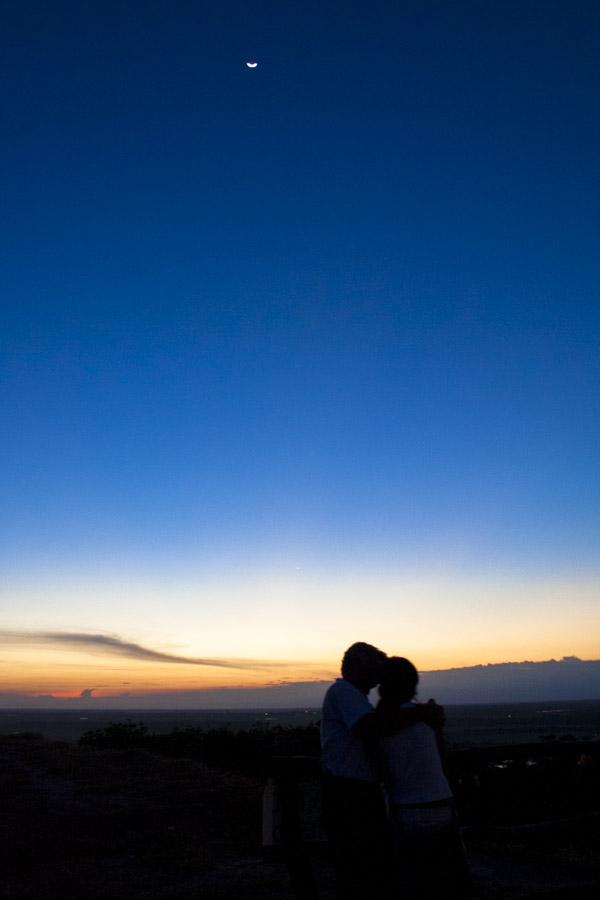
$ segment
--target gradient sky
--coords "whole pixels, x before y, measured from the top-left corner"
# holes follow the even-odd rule
[[[1,101],[2,119],[2,493],[0,689],[76,693],[88,688],[154,690],[332,677],[343,647],[359,638],[412,657],[420,668],[575,654],[598,658],[600,371],[600,10],[596,2],[310,2],[26,2],[3,4]],[[232,661],[232,668],[128,655],[101,642],[68,643],[63,634],[103,635],[165,654]]]

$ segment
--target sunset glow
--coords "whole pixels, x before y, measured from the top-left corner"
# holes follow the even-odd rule
[[[554,6],[539,19],[489,4],[475,16],[470,5],[353,4],[315,22],[301,4],[234,5],[152,6],[122,17],[94,3],[65,18],[41,8],[35,26],[16,4],[3,61],[5,198],[2,225],[4,318],[0,343],[3,415],[0,664],[0,705],[47,696],[79,700],[240,690],[332,680],[346,646],[360,639],[413,659],[420,671],[512,661],[600,657],[600,472],[600,371],[598,107],[594,29]]]
[[[238,585],[224,582],[182,585],[178,596],[176,587],[129,586],[123,609],[123,590],[114,585],[96,586],[85,605],[85,585],[62,589],[63,615],[56,617],[56,602],[36,604],[34,588],[10,589],[18,607],[27,611],[13,632],[1,637],[0,692],[81,696],[83,690],[93,690],[94,698],[132,694],[256,687],[281,682],[327,680],[337,676],[342,650],[357,638],[368,640],[389,652],[411,657],[422,671],[523,659],[542,660],[574,653],[584,658],[596,658],[600,620],[596,581],[497,579],[420,579],[408,578],[338,581],[331,578],[262,579]],[[170,655],[174,661],[134,658],[138,651]],[[109,638],[117,645],[108,649],[101,642],[108,619],[113,627]],[[75,634],[74,621],[82,638],[76,647],[66,641]],[[177,608],[179,621],[174,623],[168,609]],[[210,612],[201,601],[202,596],[211,596]],[[68,596],[77,596],[77,607],[70,608]],[[207,664],[187,663],[186,658],[206,660]],[[142,597],[146,615],[142,622],[139,614]],[[540,627],[540,610],[544,611],[545,625]],[[42,627],[32,631],[32,618]]]

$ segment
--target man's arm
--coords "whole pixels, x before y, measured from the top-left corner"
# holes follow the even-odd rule
[[[389,706],[381,702],[377,708],[361,717],[354,725],[351,730],[353,736],[365,740],[371,740],[397,733],[418,722],[424,722],[432,727],[437,732],[444,725],[444,709],[432,700],[425,703],[421,703],[411,707]]]

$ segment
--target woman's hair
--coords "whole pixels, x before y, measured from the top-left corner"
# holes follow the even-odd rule
[[[381,681],[379,687],[379,694],[382,699],[391,699],[401,702],[408,702],[415,696],[419,679],[418,673],[415,667],[408,659],[401,657],[389,657],[385,662]]]

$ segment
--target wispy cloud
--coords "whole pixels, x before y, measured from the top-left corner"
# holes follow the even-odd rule
[[[0,644],[34,644],[57,645],[96,653],[100,652],[135,659],[166,663],[247,670],[280,667],[283,663],[272,661],[188,657],[161,652],[112,635],[60,632],[0,631]]]

